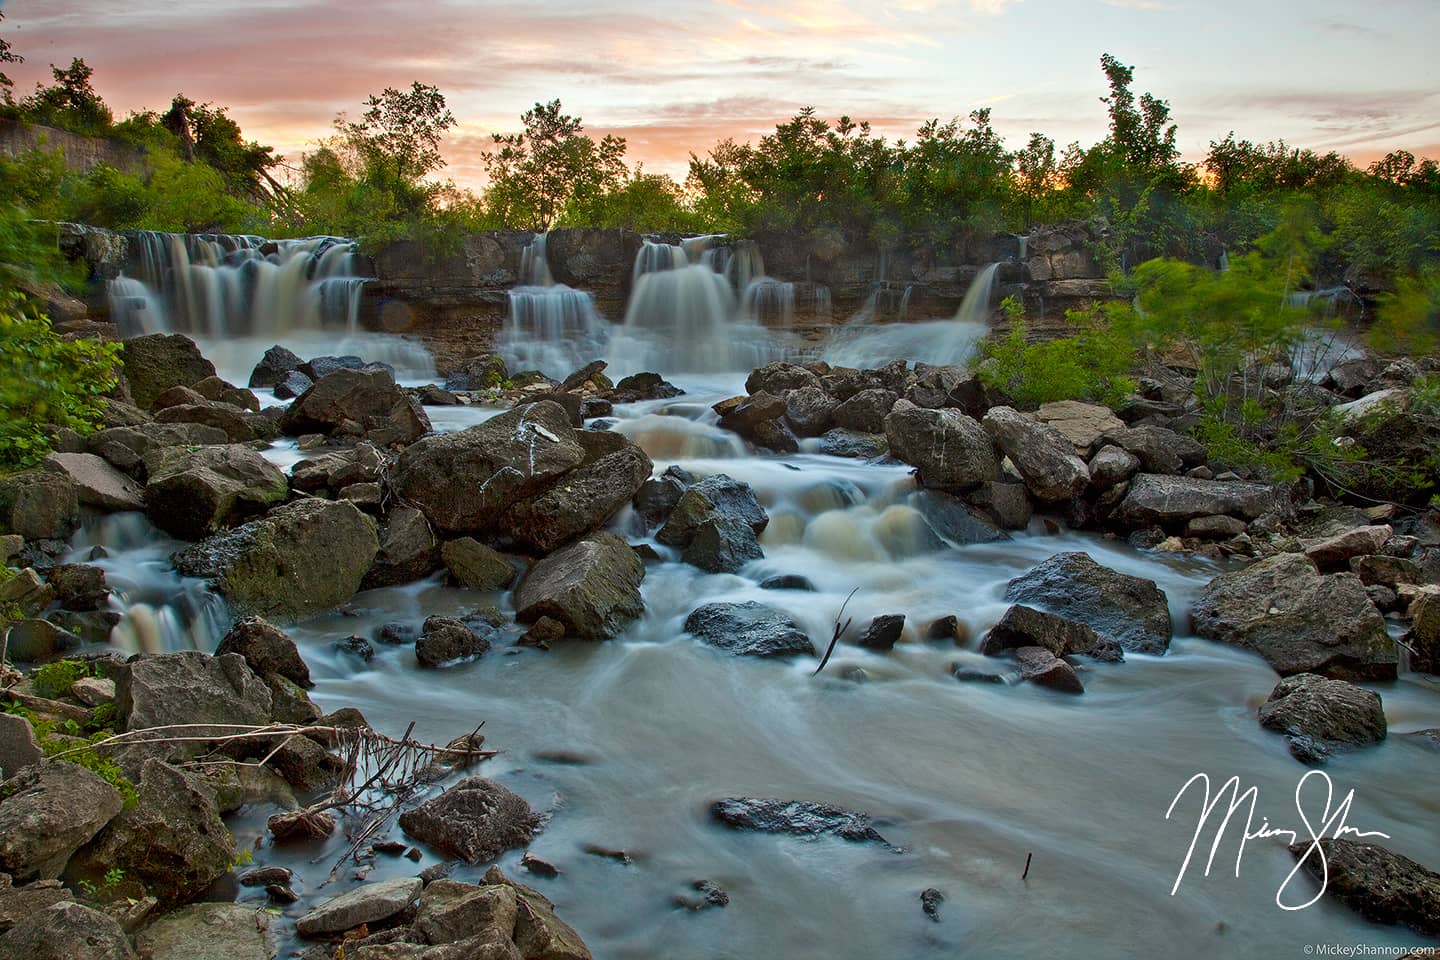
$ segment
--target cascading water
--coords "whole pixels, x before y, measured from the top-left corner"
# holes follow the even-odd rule
[[[998,263],[992,263],[982,268],[971,283],[953,319],[959,322],[985,324],[988,319],[991,304],[997,283]]]
[[[691,261],[688,253],[684,245],[672,245],[645,240],[636,257],[632,272],[632,285],[638,282],[641,276],[651,273],[677,269],[689,265]]]
[[[507,318],[496,342],[496,348],[512,370],[536,369],[551,377],[562,378],[581,366],[604,355],[611,333],[611,325],[597,312],[591,294],[555,282],[548,261],[546,234],[540,233],[522,250],[521,273],[522,285],[507,291]],[[664,246],[646,243],[646,248]]]
[[[795,304],[795,284],[766,277],[758,277],[750,282],[743,290],[740,300],[740,311],[742,317],[755,323],[788,327],[793,325]]]
[[[270,241],[254,236],[172,234],[144,231],[129,235],[129,270],[107,284],[112,317],[124,335],[178,331],[193,337],[226,377],[243,382],[260,353],[278,341],[303,354],[350,353],[391,364],[401,376],[426,377],[434,373],[432,360],[420,344],[400,338],[371,336],[359,330],[359,313],[364,283],[364,261],[350,240],[333,237]]]
[[[963,365],[971,358],[978,343],[988,332],[989,305],[995,290],[998,264],[990,264],[980,270],[970,285],[953,320],[873,325],[863,311],[846,326],[833,328],[829,341],[821,352],[821,358],[832,365],[861,368],[876,367],[896,358],[938,365]],[[894,290],[872,290],[868,308],[873,311],[880,296],[893,296]]]
[[[736,292],[742,292],[754,281],[765,276],[765,266],[763,257],[758,246],[754,241],[742,239],[734,243],[729,249],[729,253],[723,268],[723,272]]]

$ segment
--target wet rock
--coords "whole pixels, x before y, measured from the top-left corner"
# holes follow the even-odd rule
[[[1242,520],[1223,515],[1193,518],[1185,525],[1184,536],[1193,538],[1223,540],[1234,538],[1246,532],[1248,525]]]
[[[399,824],[407,836],[433,847],[446,856],[457,857],[472,865],[492,859],[505,850],[523,846],[531,840],[537,820],[523,799],[494,781],[481,777],[467,777],[444,793],[400,815]]]
[[[258,519],[194,545],[175,555],[176,568],[186,575],[207,578],[238,613],[295,618],[335,607],[353,597],[379,550],[375,522],[350,503],[307,499],[284,504]]]
[[[903,401],[896,403],[885,420],[885,433],[892,455],[918,468],[921,485],[943,489],[967,490],[987,481],[1000,479],[1000,468],[990,437],[976,421],[953,409],[927,410]]]
[[[1350,560],[1355,557],[1378,554],[1392,535],[1393,527],[1386,525],[1356,527],[1337,535],[1305,546],[1305,555],[1321,570],[1326,572],[1347,569]]]
[[[1410,668],[1416,672],[1440,674],[1440,591],[1431,589],[1420,591],[1410,603],[1409,612],[1412,624],[1410,631],[1403,637],[1403,641],[1410,653]]]
[[[1070,552],[1055,555],[1009,583],[1004,598],[1007,602],[1039,607],[1089,626],[1101,637],[1114,640],[1126,651],[1161,654],[1168,648],[1172,628],[1166,595],[1150,580],[1123,574],[1103,566],[1084,553]]]
[[[684,628],[707,644],[735,654],[762,657],[782,657],[814,654],[814,649],[809,637],[793,619],[777,610],[752,601],[740,603],[711,603],[697,608],[685,619]]]
[[[424,578],[440,568],[441,563],[439,545],[423,513],[414,507],[400,506],[390,511],[381,528],[379,536],[379,549],[374,562],[362,580],[362,588],[366,589],[403,584]]]
[[[333,816],[325,812],[301,811],[278,813],[270,816],[266,822],[276,844],[291,842],[315,842],[324,840],[334,833],[336,824]]]
[[[537,876],[554,877],[560,874],[559,868],[552,863],[531,853],[527,852],[520,861],[520,866]]]
[[[271,917],[267,912],[246,904],[200,903],[164,915],[144,929],[136,938],[136,946],[142,960],[274,960],[277,948]]]
[[[514,934],[518,911],[518,899],[514,888],[501,884],[481,886],[439,878],[424,888],[413,927],[413,936],[421,942],[429,944],[448,944],[491,933],[500,939],[510,941]]]
[[[1336,747],[1361,745],[1383,741],[1388,731],[1380,695],[1346,681],[1328,679],[1312,674],[1298,674],[1282,679],[1259,709],[1258,716],[1263,727],[1285,734],[1292,754],[1304,763],[1322,765]]]
[[[372,662],[375,654],[373,646],[366,638],[354,635],[335,642],[335,648],[340,652],[356,658],[367,665]]]
[[[1118,446],[1112,445],[1105,445],[1092,457],[1088,465],[1091,489],[1104,490],[1126,481],[1135,475],[1140,469],[1140,462],[1138,458]]]
[[[681,560],[706,572],[738,572],[747,563],[765,556],[750,525],[738,519],[720,517],[706,520],[697,527],[682,551]]]
[[[138,659],[123,666],[116,677],[117,713],[126,730],[181,724],[233,724],[264,725],[270,721],[272,698],[268,688],[239,655],[229,654],[213,657],[197,651],[183,651]],[[184,755],[186,745],[174,744],[166,747]]]
[[[920,894],[922,910],[931,920],[938,923],[940,921],[939,912],[945,898],[942,892],[935,888],[928,888]]]
[[[125,341],[121,357],[125,377],[130,393],[136,404],[143,409],[149,409],[160,395],[173,386],[190,386],[217,374],[212,363],[205,359],[193,341],[181,334],[150,334]]]
[[[1381,585],[1394,589],[1403,584],[1419,584],[1424,582],[1425,578],[1418,565],[1411,561],[1403,558],[1380,555],[1370,556],[1351,557],[1349,567],[1366,586]]]
[[[942,642],[946,641],[958,643],[962,643],[965,632],[964,626],[954,614],[939,617],[929,623],[922,634],[926,642]]]
[[[1089,468],[1074,452],[1074,446],[1067,437],[1054,428],[1027,418],[1009,406],[992,407],[985,415],[982,426],[1019,471],[1029,492],[1041,503],[1060,503],[1078,497],[1090,482]]]
[[[314,382],[310,377],[298,370],[294,370],[283,374],[273,388],[273,392],[276,398],[282,400],[294,399],[299,397],[314,386]]]
[[[1192,626],[1199,636],[1257,651],[1283,676],[1307,672],[1342,678],[1390,679],[1396,675],[1396,655],[1381,616],[1368,597],[1358,577],[1347,573],[1323,575],[1301,554],[1278,554],[1248,567],[1215,577],[1192,608]]]
[[[694,880],[690,885],[690,889],[700,893],[699,897],[676,896],[673,901],[676,906],[693,910],[701,910],[711,908],[722,908],[729,905],[730,898],[727,892],[718,884],[711,880]]]
[[[423,409],[398,386],[390,373],[379,369],[365,370],[341,369],[322,377],[311,377],[317,382],[295,400],[281,419],[281,430],[292,436],[311,433],[345,433],[364,436],[383,448],[411,443],[431,430],[431,424]]]
[[[314,687],[308,668],[293,640],[281,630],[260,617],[245,617],[236,622],[217,647],[216,656],[234,653],[240,655],[255,673],[263,677],[269,674],[277,674],[304,688]]]
[[[381,481],[392,462],[392,458],[370,443],[362,442],[349,449],[338,450],[300,461],[291,469],[291,484],[294,489],[310,492],[329,490],[336,491],[355,484]]]
[[[207,400],[231,405],[254,412],[260,412],[260,404],[254,393],[247,389],[240,388],[216,376],[203,379],[192,385],[194,392]]]
[[[786,362],[775,362],[754,370],[747,378],[745,385],[747,393],[752,395],[763,392],[778,396],[783,396],[794,390],[798,390],[807,387],[822,387],[820,378],[813,372],[801,366]]]
[[[316,382],[329,377],[338,372],[345,371],[356,371],[366,367],[365,361],[360,357],[352,355],[344,356],[321,356],[310,359],[301,364],[298,369]]]
[[[1327,895],[1339,900],[1372,922],[1382,924],[1404,924],[1424,936],[1440,936],[1440,874],[1376,844],[1346,839],[1320,839],[1316,850],[1308,840],[1291,845],[1290,850],[1317,881],[1324,883]]]
[[[68,476],[40,469],[31,469],[0,478],[0,533],[17,534],[26,540],[67,539],[79,525],[79,491]]]
[[[507,588],[515,579],[516,571],[509,561],[497,551],[470,537],[463,537],[443,543],[441,550],[441,559],[461,585],[471,589],[485,591]]]
[[[623,540],[608,532],[598,532],[567,546],[536,563],[521,582],[514,595],[517,621],[531,624],[543,616],[552,617],[565,625],[568,635],[587,640],[609,639],[644,610],[638,587],[645,576],[645,566]]]
[[[73,485],[80,505],[107,512],[138,510],[144,509],[143,490],[132,479],[95,454],[85,453],[51,453],[42,463],[42,469],[66,476]]]
[[[684,391],[665,380],[655,373],[646,372],[631,375],[621,379],[615,386],[610,399],[615,403],[628,403],[672,398],[683,395]]]
[[[425,622],[420,636],[416,643],[416,657],[422,667],[439,667],[459,660],[475,658],[484,654],[490,648],[490,640],[459,620],[438,616],[430,616]]]
[[[7,644],[8,658],[19,663],[36,663],[51,659],[80,647],[83,642],[79,636],[64,629],[47,619],[24,619],[12,623],[9,628]],[[59,613],[53,615],[59,617]]]
[[[365,924],[379,923],[399,914],[412,904],[421,895],[422,881],[417,877],[401,878],[365,884],[328,901],[296,921],[296,930],[303,937],[314,937],[342,933]]]
[[[148,516],[157,526],[180,538],[194,540],[208,536],[260,513],[285,499],[289,491],[285,476],[254,449],[240,444],[222,444],[195,448],[174,446],[152,451],[146,458],[147,482],[144,493]]]
[[[0,870],[23,882],[34,878],[53,879],[59,877],[69,859],[122,810],[122,799],[117,791],[94,773],[73,763],[37,764],[15,772],[2,784],[0,806]]]
[[[0,957],[29,960],[137,960],[124,931],[116,921],[106,914],[67,899],[37,912],[21,920],[0,938]]]
[[[881,388],[861,390],[838,405],[833,412],[833,422],[838,427],[864,433],[875,434],[885,432],[885,419],[899,398],[895,392]]]
[[[155,423],[195,423],[222,430],[231,443],[248,443],[255,440],[268,440],[278,436],[279,431],[273,419],[232,405],[208,401],[195,404],[181,404],[167,407],[156,414]]]
[[[772,590],[795,590],[811,592],[815,592],[816,588],[812,582],[804,576],[792,574],[787,574],[769,577],[761,581],[758,585],[761,589]]]
[[[805,437],[818,436],[831,428],[835,422],[835,414],[839,403],[819,386],[809,386],[791,391],[786,398],[785,419],[797,435]]]
[[[967,501],[982,510],[1005,530],[1022,530],[1027,527],[1032,515],[1032,508],[1025,486],[1021,483],[986,481],[965,494]]]
[[[702,524],[714,520],[727,520],[745,523],[758,535],[768,523],[769,517],[759,503],[749,485],[722,474],[713,474],[693,483],[683,494],[666,522],[656,534],[656,539],[663,544],[682,547],[688,544]]]
[[[1252,521],[1276,507],[1276,494],[1270,487],[1260,484],[1162,476],[1146,473],[1137,475],[1131,482],[1127,493],[1118,510],[1119,518],[1129,527],[1162,526],[1179,526],[1198,517],[1225,514]]]
[[[1041,686],[1067,693],[1083,693],[1084,689],[1074,669],[1069,663],[1053,654],[1050,650],[1036,646],[1026,646],[1014,649],[1014,657],[1020,669],[1022,678]]]
[[[844,429],[836,428],[827,431],[820,437],[819,452],[825,455],[849,458],[870,460],[887,455],[889,448],[886,436],[882,434],[864,434]]]
[[[1118,446],[1139,458],[1143,469],[1152,474],[1172,475],[1181,473],[1186,467],[1205,463],[1206,449],[1196,441],[1167,428],[1156,426],[1140,426],[1109,431],[1101,438],[1107,443]]]
[[[981,417],[989,405],[986,387],[973,372],[958,366],[927,366],[921,372],[921,364],[916,364],[917,377],[915,381],[906,391],[905,398],[920,407],[930,409],[957,408],[971,417]]]
[[[551,401],[542,401],[501,415],[463,431],[427,437],[410,445],[401,456],[396,471],[396,490],[401,498],[422,510],[433,525],[447,533],[472,535],[493,529],[503,513],[513,505],[546,489],[552,481],[580,465],[587,457],[565,410]]]
[[[376,641],[388,645],[399,646],[413,644],[419,637],[419,628],[412,624],[393,622],[384,624],[378,630],[375,637]]]
[[[899,614],[889,614],[875,617],[858,640],[858,645],[862,648],[879,651],[890,651],[902,635],[906,616]]]
[[[500,529],[517,542],[542,553],[549,553],[575,538],[600,528],[625,506],[649,479],[653,469],[651,460],[638,445],[615,433],[589,431],[577,438],[587,449],[586,461],[574,470],[562,476],[548,489],[533,497],[516,502],[501,519]]]
[[[937,534],[953,545],[959,546],[980,543],[988,543],[1008,539],[1007,535],[987,516],[961,499],[939,491],[921,490],[910,496],[909,501],[921,514],[930,528]]]
[[[275,345],[267,350],[260,361],[253,369],[248,381],[248,386],[252,388],[270,388],[279,383],[285,374],[298,370],[303,361],[300,357],[283,346]]]
[[[122,813],[72,859],[66,871],[66,877],[100,882],[108,869],[121,868],[127,878],[141,881],[149,893],[165,904],[179,904],[194,899],[229,870],[237,855],[233,838],[220,820],[212,792],[203,781],[154,758],[145,761],[137,789],[138,803]]]
[[[90,611],[106,609],[108,605],[109,591],[104,572],[101,568],[87,564],[74,563],[52,565],[46,573],[46,581],[54,588],[57,601],[69,611]]]
[[[90,451],[102,457],[113,466],[142,481],[146,476],[145,458],[153,452],[166,447],[188,447],[229,443],[224,430],[198,423],[146,423],[141,425],[118,427],[102,430],[92,436],[89,442]]]
[[[16,775],[23,769],[38,763],[42,756],[31,725],[27,720],[17,715],[5,713],[0,715],[0,778],[7,779]]]
[[[1006,651],[1028,646],[1039,646],[1058,656],[1077,654],[1087,655],[1104,660],[1120,660],[1123,656],[1117,644],[1100,638],[1087,624],[1021,605],[1014,605],[1008,609],[997,624],[986,634],[981,643],[980,652],[988,656],[996,656]]]
[[[672,466],[664,471],[660,477],[645,480],[635,494],[633,501],[637,513],[643,521],[647,530],[663,523],[673,510],[688,487],[694,482],[694,478],[680,468]]]
[[[481,883],[488,885],[503,884],[514,889],[517,899],[517,913],[514,937],[514,943],[523,957],[550,960],[592,960],[591,953],[576,931],[555,915],[553,903],[538,892],[505,876],[497,867],[490,867]]]
[[[888,842],[876,831],[868,814],[848,810],[827,804],[779,799],[734,797],[718,800],[709,807],[712,818],[733,829],[755,832],[788,835],[809,839],[825,836],[835,836],[851,842],[870,842],[884,845]]]
[[[548,650],[549,645],[564,639],[566,632],[565,625],[559,621],[542,615],[521,637],[518,642],[524,645],[536,646]]]

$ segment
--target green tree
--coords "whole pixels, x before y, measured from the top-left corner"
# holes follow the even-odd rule
[[[54,82],[47,87],[38,84],[34,93],[22,102],[21,107],[26,118],[38,123],[56,126],[87,134],[104,133],[113,123],[113,114],[95,90],[91,82],[94,71],[82,58],[74,58],[68,68],[51,67]]]
[[[4,38],[0,36],[0,64],[18,64],[24,62],[24,57],[13,52],[11,44]],[[0,97],[6,105],[13,103],[12,94],[13,82],[4,72],[0,70]],[[0,21],[4,20],[4,13],[0,10]]]
[[[1055,142],[1050,138],[1036,132],[1031,134],[1026,146],[1014,154],[1015,178],[1016,188],[1023,210],[1023,225],[1028,229],[1033,223],[1036,206],[1055,192],[1058,168],[1055,152]]]
[[[437,87],[413,81],[409,92],[387,87],[380,95],[371,95],[365,102],[366,110],[358,121],[337,120],[337,128],[364,156],[366,163],[389,172],[399,184],[412,184],[445,165],[439,146],[445,132],[457,122],[447,107],[445,97]]]

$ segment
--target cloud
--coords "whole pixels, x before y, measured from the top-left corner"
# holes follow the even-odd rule
[[[1009,8],[1023,1],[1021,0],[969,0],[971,8],[974,12],[992,16],[997,16],[1002,14]]]
[[[1181,8],[1177,4],[1165,3],[1158,0],[1102,0],[1106,6],[1124,9],[1129,9],[1153,12],[1160,12],[1173,11]]]

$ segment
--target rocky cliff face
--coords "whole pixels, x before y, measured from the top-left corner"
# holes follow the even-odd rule
[[[115,139],[90,137],[63,130],[6,119],[0,119],[0,154],[15,156],[33,149],[62,150],[68,167],[76,170],[89,171],[103,164],[128,172],[135,172],[143,168],[145,155],[143,150],[131,144]]]

